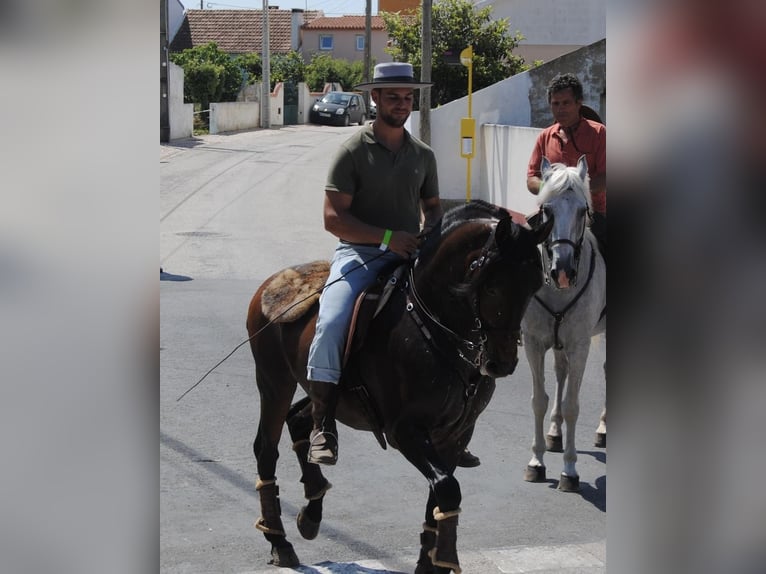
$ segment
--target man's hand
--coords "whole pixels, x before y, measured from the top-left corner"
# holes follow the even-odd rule
[[[419,241],[416,235],[403,231],[394,231],[389,242],[389,249],[402,257],[409,259],[417,250],[419,246]]]

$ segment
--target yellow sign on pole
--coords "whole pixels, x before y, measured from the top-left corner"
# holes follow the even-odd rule
[[[468,68],[468,117],[461,119],[460,132],[461,141],[460,156],[466,158],[467,164],[466,197],[466,202],[471,201],[471,160],[474,156],[475,150],[475,119],[471,117],[472,109],[472,62],[473,54],[472,47],[470,46],[461,51],[460,56],[460,63]]]

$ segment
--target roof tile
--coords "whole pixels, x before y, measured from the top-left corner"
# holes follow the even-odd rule
[[[176,52],[213,42],[223,51],[232,54],[238,54],[262,51],[263,20],[262,10],[230,10],[187,10],[183,23],[170,46],[171,52]],[[292,10],[271,9],[269,13],[269,40],[271,52],[278,53],[288,53],[292,48]],[[322,15],[320,11],[307,11],[302,13],[305,22],[309,22]]]

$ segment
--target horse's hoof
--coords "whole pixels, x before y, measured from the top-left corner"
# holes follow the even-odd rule
[[[595,439],[594,446],[600,448],[606,448],[606,433],[596,433],[596,437]]]
[[[524,480],[530,482],[546,482],[546,468],[544,465],[536,466],[532,466],[528,465],[525,471]]]
[[[559,482],[558,489],[567,492],[580,492],[579,476],[574,477],[566,475],[562,473]]]
[[[546,450],[550,452],[563,452],[563,444],[561,436],[546,435]]]
[[[288,542],[286,546],[276,547],[272,547],[271,554],[273,559],[268,563],[275,566],[280,567],[292,568],[300,565],[300,562],[291,544]]]
[[[318,534],[320,527],[320,522],[316,522],[310,519],[306,514],[306,506],[301,508],[296,520],[299,532],[304,539],[313,540]]]

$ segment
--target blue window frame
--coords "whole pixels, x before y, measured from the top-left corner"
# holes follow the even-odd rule
[[[356,50],[359,51],[364,51],[365,45],[365,36],[363,35],[356,35],[355,40],[356,38]]]
[[[333,36],[328,34],[321,34],[319,37],[319,50],[333,50]]]

